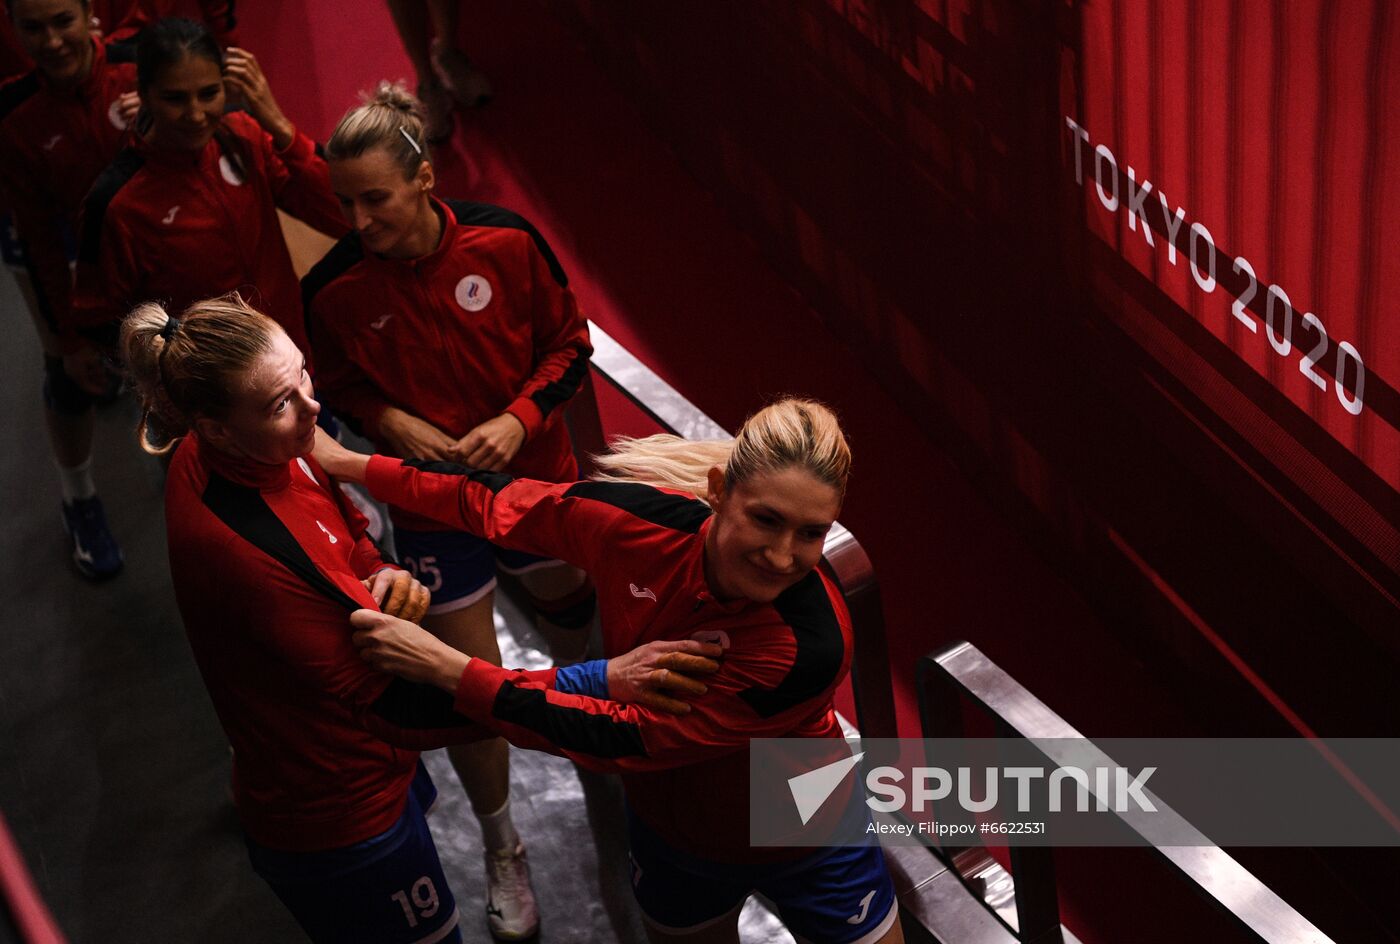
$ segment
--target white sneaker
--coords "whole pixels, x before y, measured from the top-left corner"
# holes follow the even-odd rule
[[[486,853],[487,895],[486,911],[488,927],[493,937],[499,940],[518,940],[530,937],[536,933],[539,927],[538,912],[531,884],[526,854],[522,844],[517,844],[515,849]]]

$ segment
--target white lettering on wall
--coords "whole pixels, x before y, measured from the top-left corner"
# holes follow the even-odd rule
[[[1364,408],[1365,364],[1359,352],[1349,341],[1337,341],[1332,386],[1340,404],[1351,415],[1359,415]],[[1266,287],[1264,320],[1267,342],[1278,357],[1290,358],[1294,349],[1294,306],[1283,287],[1271,284]],[[1217,245],[1207,226],[1199,220],[1191,221],[1186,237],[1190,267],[1194,281],[1202,293],[1213,293],[1217,285]],[[1149,246],[1156,247],[1152,223],[1146,210],[1148,195],[1155,191],[1152,183],[1129,163],[1126,174],[1126,208],[1128,229],[1135,232],[1140,221],[1144,240]],[[1112,214],[1121,208],[1118,160],[1106,143],[1093,145],[1094,185],[1100,204]],[[1313,367],[1328,354],[1331,343],[1324,323],[1313,312],[1303,313],[1301,323],[1319,336],[1317,341],[1301,358],[1297,370],[1319,389],[1326,390],[1330,381]],[[1258,335],[1258,323],[1246,307],[1257,297],[1260,283],[1252,265],[1242,256],[1233,258],[1233,274],[1248,276],[1248,283],[1231,304],[1232,316],[1252,334]],[[1180,232],[1188,214],[1180,205],[1173,210],[1164,191],[1155,189],[1161,213],[1157,232],[1166,236],[1167,258],[1170,265],[1177,265]],[[1073,161],[1076,185],[1084,186],[1084,148],[1092,143],[1089,131],[1065,115],[1066,126],[1072,134]]]

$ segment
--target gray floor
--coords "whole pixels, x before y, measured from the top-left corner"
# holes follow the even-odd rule
[[[93,587],[71,572],[59,519],[59,496],[39,413],[39,350],[11,278],[0,275],[0,307],[7,329],[0,337],[0,361],[11,368],[0,378],[5,420],[0,475],[6,523],[0,573],[15,605],[0,632],[0,806],[54,915],[72,942],[296,942],[304,939],[287,913],[249,869],[227,790],[228,749],[188,652],[169,584],[161,503],[162,471],[134,442],[135,410],[129,398],[101,411],[95,452],[98,485],[127,558],[127,572],[108,584]],[[528,845],[543,922],[540,942],[638,942],[645,939],[628,887],[625,842],[619,828],[620,792],[614,779],[580,774],[570,762],[541,754],[513,751],[512,781],[515,819]],[[466,940],[485,940],[479,832],[444,753],[426,757],[443,798],[432,816],[433,830],[462,913]],[[510,632],[528,621],[504,600],[497,619],[506,663],[529,667],[543,661],[530,631]],[[793,939],[752,899],[743,920],[745,942],[784,942]]]

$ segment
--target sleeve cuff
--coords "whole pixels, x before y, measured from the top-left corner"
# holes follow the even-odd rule
[[[607,672],[607,660],[595,660],[557,668],[554,688],[559,692],[601,699],[608,699]]]
[[[479,658],[471,658],[463,672],[454,695],[454,708],[468,717],[483,719],[492,717],[491,709],[496,695],[504,680],[505,670]]]
[[[309,159],[315,152],[315,143],[307,136],[300,131],[294,128],[291,142],[284,149],[276,150],[277,155],[285,159],[290,158],[301,160]]]
[[[537,405],[528,397],[518,397],[505,410],[520,421],[525,430],[527,441],[533,439],[543,421],[543,417]]]
[[[402,460],[380,455],[370,456],[367,467],[365,484],[372,496],[381,501],[393,504],[391,498],[398,494],[401,475]]]

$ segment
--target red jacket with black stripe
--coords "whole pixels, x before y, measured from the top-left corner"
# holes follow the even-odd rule
[[[458,711],[495,728],[517,745],[560,753],[591,769],[622,772],[629,804],[645,823],[675,848],[720,862],[748,862],[771,857],[748,847],[748,742],[752,737],[842,738],[832,702],[833,692],[850,667],[851,621],[838,591],[816,570],[767,605],[746,601],[720,602],[709,592],[704,575],[704,542],[713,517],[709,507],[696,499],[643,485],[589,482],[550,484],[441,463],[406,463],[379,456],[370,461],[367,484],[377,498],[464,529],[503,546],[561,559],[587,570],[597,586],[605,652],[610,658],[651,640],[717,639],[727,650],[718,674],[706,677],[707,694],[692,701],[689,715],[660,714],[643,707],[560,693],[524,675],[473,659],[455,693]]]
[[[94,43],[92,68],[87,79],[74,91],[52,87],[37,69],[0,87],[0,187],[7,205],[12,210],[33,279],[40,310],[54,333],[71,322],[72,275],[65,246],[65,232],[74,229],[82,201],[96,178],[113,159],[129,136],[117,107],[118,97],[137,88],[131,48]],[[66,350],[75,348],[75,338],[60,338]]]
[[[322,231],[338,237],[348,230],[330,187],[328,169],[310,139],[298,132],[287,149],[277,152],[270,136],[247,114],[233,113],[221,119],[227,133],[212,139],[199,151],[162,150],[142,141],[122,151],[97,180],[85,201],[79,237],[77,285],[73,317],[78,330],[111,339],[113,327],[139,302],[161,300],[174,315],[195,301],[238,289],[253,306],[276,320],[308,356],[298,282],[276,213],[279,207]]]
[[[252,839],[271,848],[299,851],[339,848],[383,832],[401,815],[419,751],[489,735],[452,710],[451,698],[439,689],[407,683],[369,668],[353,646],[348,616],[355,608],[376,606],[360,581],[387,566],[365,533],[365,520],[331,488],[325,472],[309,457],[276,467],[232,459],[189,434],[179,446],[168,473],[165,499],[171,575],[192,652],[235,754],[233,788],[240,815]],[[527,674],[542,684],[552,684],[553,670]]]
[[[576,393],[585,376],[591,351],[587,325],[560,265],[544,238],[523,218],[499,207],[484,204],[432,201],[444,225],[439,247],[427,256],[410,260],[388,259],[363,250],[357,234],[346,235],[303,279],[303,298],[316,362],[318,391],[339,412],[355,418],[386,452],[376,421],[387,406],[395,406],[459,438],[487,420],[508,412],[523,424],[528,438],[511,464],[514,473],[551,481],[574,480],[577,470],[560,408]]]

